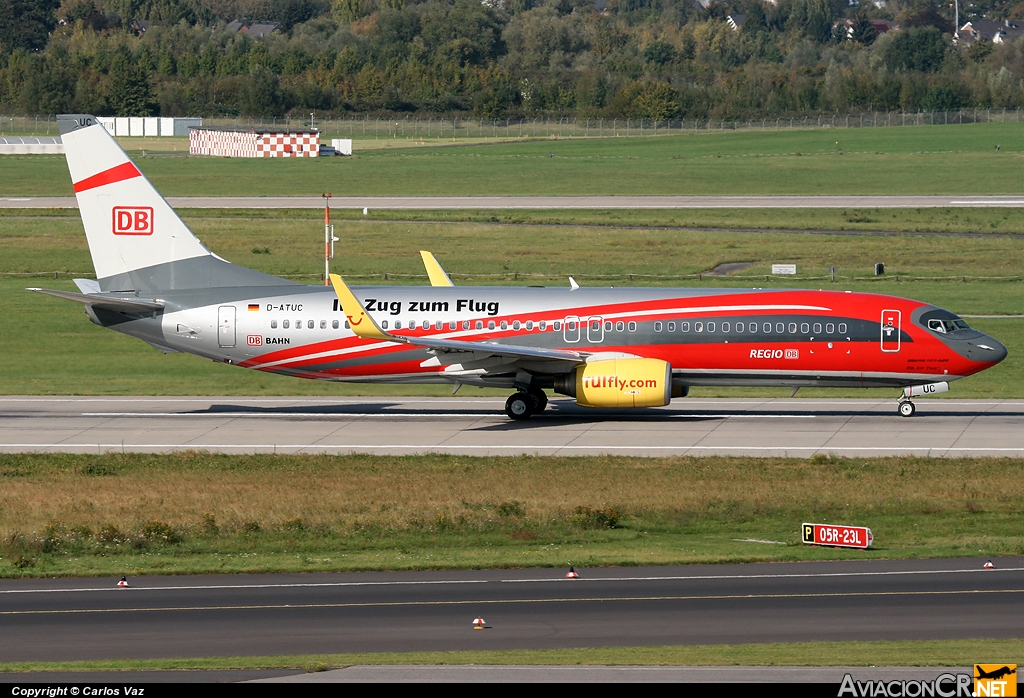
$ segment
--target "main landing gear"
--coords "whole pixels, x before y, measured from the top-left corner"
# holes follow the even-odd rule
[[[915,405],[909,400],[901,400],[898,404],[898,410],[900,415],[904,417],[909,417],[913,416],[916,410]]]
[[[532,388],[528,391],[520,391],[510,396],[506,402],[505,410],[508,417],[514,420],[524,420],[535,414],[542,412],[545,408],[547,404],[547,397],[543,390]]]

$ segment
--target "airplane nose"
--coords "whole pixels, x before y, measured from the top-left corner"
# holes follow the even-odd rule
[[[1008,353],[1007,349],[1002,343],[987,335],[984,335],[980,338],[967,341],[968,349],[968,357],[976,361],[990,363],[998,363],[1005,359]]]

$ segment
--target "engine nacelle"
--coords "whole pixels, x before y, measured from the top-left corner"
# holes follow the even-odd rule
[[[566,385],[555,387],[561,392],[574,396],[580,406],[607,408],[638,407],[656,407],[668,405],[673,394],[671,367],[666,361],[646,358],[623,358],[602,360],[587,363],[577,368],[574,373],[567,376]]]

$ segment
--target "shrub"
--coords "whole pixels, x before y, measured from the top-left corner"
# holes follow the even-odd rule
[[[614,508],[600,509],[593,509],[588,507],[580,506],[574,509],[567,517],[568,522],[581,528],[599,529],[604,528],[613,529],[618,527],[620,516],[620,512]]]

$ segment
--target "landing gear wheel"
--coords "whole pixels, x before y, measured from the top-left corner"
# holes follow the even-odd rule
[[[537,414],[541,412],[546,408],[548,401],[547,397],[543,390],[529,390],[528,395],[531,400],[531,414]]]
[[[914,415],[916,409],[913,403],[909,401],[904,401],[899,404],[898,409],[901,416],[906,417],[910,417]]]
[[[533,404],[533,400],[529,394],[521,392],[511,395],[506,402],[505,411],[509,418],[515,420],[524,420],[530,417],[532,413]]]

